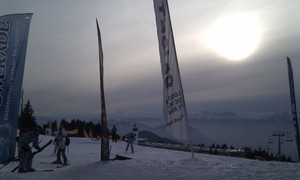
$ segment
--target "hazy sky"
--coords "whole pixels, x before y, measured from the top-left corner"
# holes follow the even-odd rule
[[[23,84],[25,102],[29,99],[35,111],[35,116],[44,116],[78,114],[96,114],[100,112],[98,45],[96,26],[96,17],[98,19],[101,32],[104,55],[105,93],[107,111],[162,113],[162,80],[154,9],[152,0],[15,0],[0,0],[0,15],[19,13],[34,13],[30,28],[25,71]],[[169,5],[177,53],[188,113],[206,110],[244,112],[257,113],[262,112],[285,111],[290,112],[290,105],[286,56],[291,58],[294,71],[294,77],[296,85],[296,98],[300,99],[300,5],[300,1],[290,0],[217,0],[213,1],[201,0],[169,0]],[[232,61],[218,54],[207,42],[207,33],[218,19],[229,15],[242,13],[252,14],[259,21],[260,33],[257,46],[251,55],[240,61]],[[240,26],[246,27],[249,21],[245,18]],[[248,34],[244,35],[238,39],[245,43]],[[228,22],[227,27],[234,26]],[[218,28],[223,30],[227,26]]]

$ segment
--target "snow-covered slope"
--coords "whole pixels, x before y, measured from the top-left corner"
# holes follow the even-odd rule
[[[135,146],[135,153],[125,152],[126,143],[122,142],[114,143],[110,142],[111,148],[111,158],[115,158],[116,154],[131,157],[131,160],[117,160],[106,162],[100,162],[100,141],[94,141],[89,139],[79,138],[71,138],[71,143],[68,151],[67,156],[71,165],[61,168],[56,168],[56,165],[50,164],[56,158],[52,156],[53,150],[52,145],[39,154],[34,157],[33,167],[37,170],[43,170],[52,169],[55,171],[49,172],[38,172],[22,174],[9,172],[19,164],[16,162],[12,163],[0,170],[0,179],[19,179],[38,180],[47,179],[64,180],[68,179],[77,180],[88,179],[121,180],[142,180],[140,179],[151,180],[162,179],[166,180],[187,179],[191,180],[228,179],[252,179],[273,180],[282,179],[293,180],[300,179],[300,163],[292,163],[268,162],[229,157],[217,156],[195,153],[195,158],[193,159],[191,153],[169,150],[138,146]],[[53,138],[49,136],[39,136],[42,139],[41,146]]]

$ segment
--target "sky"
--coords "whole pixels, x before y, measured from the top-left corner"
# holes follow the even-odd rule
[[[104,59],[104,81],[106,106],[107,112],[115,112],[119,111],[137,113],[141,112],[162,114],[162,80],[154,9],[152,0],[117,0],[113,1],[95,0],[84,1],[80,0],[0,0],[0,15],[19,13],[34,13],[30,27],[23,84],[24,92],[24,101],[30,100],[36,116],[79,115],[100,114],[100,104],[98,46],[96,23],[96,17],[100,26]],[[299,51],[300,43],[299,9],[300,2],[292,0],[279,0],[275,2],[271,0],[219,0],[215,1],[195,0],[182,1],[178,0],[169,0],[169,6],[178,60],[188,113],[196,113],[204,110],[227,111],[246,113],[263,113],[281,111],[291,112],[286,57],[290,57],[293,65],[296,97],[300,96],[300,78],[300,55]],[[233,60],[218,53],[214,47],[221,44],[218,38],[217,43],[213,47],[208,39],[217,36],[212,29],[229,33],[224,37],[229,37],[230,41],[234,41],[230,32],[234,32],[241,42],[235,43],[233,52],[240,51],[236,49],[250,43],[252,39],[254,43],[250,54],[241,60]],[[225,21],[225,26],[215,25],[223,18],[230,16],[239,17],[239,23]],[[250,14],[255,20],[253,25],[249,19],[239,14]],[[239,31],[231,30],[230,26],[237,30],[242,27],[244,34],[238,35]],[[231,47],[228,43],[222,47]]]
[[[69,150],[66,154],[70,165],[62,168],[56,168],[57,165],[51,164],[55,159],[55,156],[50,156],[53,152],[53,145],[48,146],[45,150],[35,156],[33,160],[33,166],[37,171],[44,170],[54,170],[50,172],[39,172],[22,174],[9,172],[19,164],[15,162],[9,164],[0,170],[0,178],[10,180],[18,179],[39,180],[54,180],[52,179],[61,180],[70,179],[75,180],[88,179],[92,180],[97,179],[120,180],[137,180],[144,179],[155,180],[159,179],[174,180],[188,179],[193,180],[213,180],[217,179],[232,180],[241,180],[239,179],[252,180],[254,179],[259,180],[276,180],[280,179],[289,180],[294,180],[299,179],[299,163],[286,163],[271,161],[271,162],[239,158],[211,155],[206,154],[194,153],[194,160],[190,152],[186,152],[164,149],[139,146],[134,146],[135,153],[125,152],[126,142],[110,143],[111,147],[111,158],[114,158],[116,154],[123,156],[133,158],[130,160],[117,160],[106,162],[100,162],[100,142],[85,138],[71,138],[71,142]],[[41,143],[45,144],[48,140],[54,138],[49,136],[40,136],[40,139],[43,139]]]

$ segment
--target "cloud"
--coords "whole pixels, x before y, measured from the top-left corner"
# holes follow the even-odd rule
[[[28,0],[24,1],[0,1],[0,13],[7,14],[25,12],[34,12],[31,24],[28,45],[23,87],[25,91],[24,99],[30,99],[36,114],[45,116],[59,114],[80,114],[99,113],[100,100],[99,95],[99,77],[98,44],[96,30],[96,17],[100,26],[104,54],[105,92],[108,111],[126,110],[131,112],[150,111],[160,112],[162,108],[162,81],[154,12],[152,1],[127,0],[123,1],[92,1],[88,3],[81,1],[47,1]],[[189,111],[196,111],[208,109],[258,111],[289,110],[289,97],[286,60],[286,55],[291,58],[294,70],[296,90],[296,97],[300,89],[298,81],[300,65],[296,60],[300,58],[299,51],[300,45],[298,20],[300,3],[293,1],[221,1],[215,2],[194,0],[188,2],[170,1],[169,4],[182,82]],[[260,16],[264,27],[263,38],[256,52],[240,63],[233,63],[227,61],[210,50],[204,42],[203,34],[213,21],[224,14],[238,11],[256,11]]]

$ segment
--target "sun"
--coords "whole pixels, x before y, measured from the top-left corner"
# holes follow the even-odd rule
[[[259,44],[261,40],[262,29],[261,26],[261,22],[257,15],[250,13],[240,13],[236,14],[232,14],[220,17],[216,20],[208,30],[205,35],[206,42],[208,43],[210,47],[220,55],[230,60],[238,61],[244,59],[250,55],[255,51]]]

